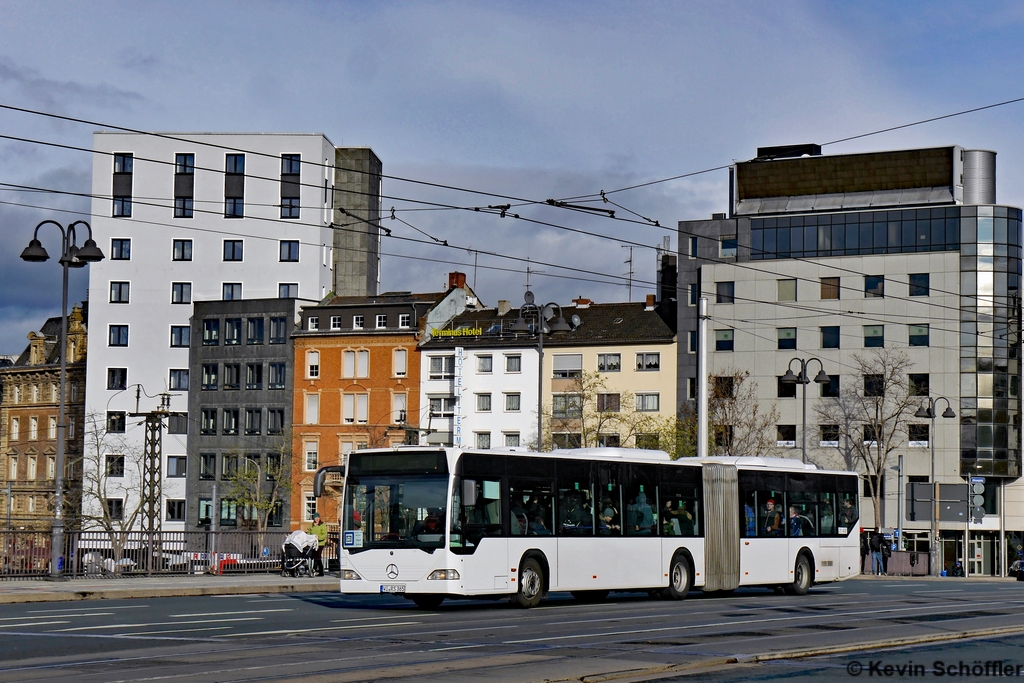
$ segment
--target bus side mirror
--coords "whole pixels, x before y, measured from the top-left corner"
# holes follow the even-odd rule
[[[462,501],[464,506],[472,507],[476,505],[476,484],[475,480],[467,480],[462,481]]]
[[[314,496],[318,498],[322,497],[326,483],[327,475],[331,473],[339,473],[344,475],[345,466],[334,465],[321,467],[314,475]]]

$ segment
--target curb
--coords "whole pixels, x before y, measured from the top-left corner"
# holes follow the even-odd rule
[[[177,597],[258,594],[280,594],[326,592],[338,592],[339,586],[336,580],[326,581],[256,585],[189,586],[158,588],[122,588],[52,591],[0,593],[0,604],[11,604],[97,600],[135,599]]]

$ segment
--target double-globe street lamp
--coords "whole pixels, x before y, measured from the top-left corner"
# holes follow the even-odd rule
[[[524,296],[524,303],[520,309],[519,315],[509,330],[519,333],[536,333],[538,338],[538,387],[537,410],[537,450],[542,452],[543,416],[543,345],[544,335],[548,334],[571,331],[571,327],[563,318],[560,306],[556,303],[549,303],[542,305],[536,304],[534,295],[531,291],[527,291]],[[526,317],[534,318],[536,324],[532,326],[527,322]]]
[[[85,220],[75,221],[65,227],[53,220],[44,220],[36,226],[32,240],[20,255],[22,259],[29,262],[43,262],[49,259],[49,255],[38,239],[38,231],[44,225],[53,223],[60,231],[62,237],[60,263],[63,268],[61,322],[59,340],[59,357],[60,361],[58,414],[55,465],[54,517],[51,534],[51,553],[50,576],[55,579],[61,577],[64,539],[63,491],[64,483],[66,432],[66,381],[68,312],[67,314],[69,268],[82,268],[88,263],[101,261],[105,257],[93,239],[91,227]],[[88,231],[88,237],[80,248],[76,243],[76,226],[84,226]]]
[[[929,552],[931,575],[940,576],[938,557],[937,522],[939,511],[939,503],[938,488],[935,477],[936,405],[940,401],[945,401],[947,407],[942,414],[943,418],[955,418],[956,414],[952,409],[949,399],[945,397],[925,397],[920,407],[915,413],[915,418],[931,418],[931,424],[929,436],[931,451],[931,471],[930,478],[932,489],[932,502],[933,500],[929,537]]]
[[[808,384],[812,381],[808,376],[807,371],[808,365],[812,362],[818,362],[820,370],[818,374],[814,377],[813,381],[818,384],[829,384],[831,380],[824,370],[822,361],[817,358],[803,359],[794,357],[788,364],[786,374],[780,379],[784,383],[789,384],[798,383],[803,385],[802,396],[802,428],[801,432],[802,444],[802,462],[807,463],[806,444],[807,422],[807,398],[806,393]],[[801,363],[799,375],[794,374],[791,368],[794,361]]]

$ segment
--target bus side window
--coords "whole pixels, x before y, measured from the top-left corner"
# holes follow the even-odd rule
[[[550,483],[530,481],[513,481],[509,484],[510,498],[509,510],[510,514],[510,535],[515,536],[543,536],[552,534],[553,522],[552,487]]]
[[[659,515],[662,532],[664,536],[677,536],[690,537],[700,535],[699,514],[700,510],[695,488],[669,484],[663,484],[659,489],[658,494],[660,504]]]
[[[591,465],[590,461],[574,460],[558,460],[558,505],[556,523],[558,534],[564,536],[594,536],[594,512]]]
[[[835,516],[835,495],[830,492],[820,492],[819,515],[819,531],[821,536],[830,536],[836,534]]]

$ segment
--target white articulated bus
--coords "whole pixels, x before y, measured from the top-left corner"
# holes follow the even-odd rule
[[[842,580],[859,572],[858,479],[855,473],[823,471],[793,460],[738,457],[672,460],[663,452],[612,448],[565,450],[543,453],[443,448],[401,447],[349,453],[341,509],[340,591],[346,594],[401,594],[423,607],[435,607],[448,597],[509,597],[522,607],[534,607],[547,592],[568,591],[581,600],[600,600],[610,591],[648,591],[681,600],[693,586],[708,591],[730,591],[740,586],[764,586],[804,595],[813,583]],[[318,496],[328,471],[340,469],[328,467],[317,472]]]

